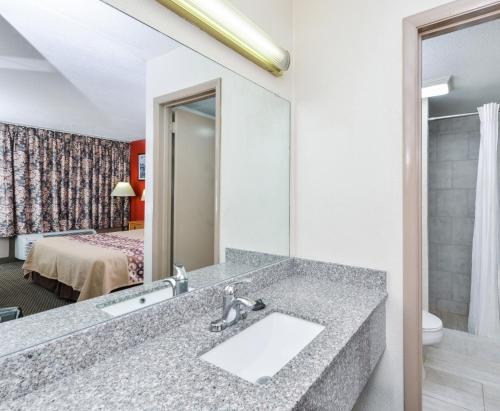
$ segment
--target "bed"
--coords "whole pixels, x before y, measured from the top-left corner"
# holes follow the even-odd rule
[[[80,301],[103,295],[118,289],[143,282],[144,268],[143,262],[144,250],[144,230],[132,230],[128,231],[88,235],[74,235],[58,237],[46,237],[35,242],[28,255],[23,267],[25,277],[38,284],[53,291],[62,298]]]

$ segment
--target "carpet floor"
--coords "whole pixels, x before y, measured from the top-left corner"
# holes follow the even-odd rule
[[[33,314],[66,305],[71,303],[71,301],[63,300],[59,298],[51,292],[35,284],[24,278],[22,268],[23,262],[14,262],[12,263],[0,264],[0,307],[21,307],[24,316]]]

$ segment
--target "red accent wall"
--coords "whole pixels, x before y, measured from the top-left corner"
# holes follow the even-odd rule
[[[142,193],[145,186],[145,181],[138,180],[138,154],[142,154],[145,153],[145,140],[131,141],[130,148],[130,183],[137,196],[130,199],[130,220],[144,220],[144,203],[141,199]]]

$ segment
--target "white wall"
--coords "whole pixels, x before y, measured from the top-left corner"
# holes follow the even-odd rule
[[[221,258],[223,262],[225,248],[230,247],[283,255],[289,255],[289,164],[290,106],[287,101],[184,46],[148,62],[146,88],[147,113],[146,128],[146,147],[152,147],[153,125],[153,98],[216,79],[221,77],[221,129],[220,200],[220,242]],[[152,211],[152,203],[146,203],[146,238],[149,239]],[[154,175],[148,174],[146,191],[152,190]],[[146,149],[147,161],[152,163],[152,152]]]
[[[365,1],[316,0],[312,2],[294,0],[295,150],[295,190],[293,199],[295,216],[293,253],[298,256],[387,270],[389,298],[387,304],[387,349],[383,359],[358,405],[359,410],[403,410],[402,256],[402,18],[444,3],[444,0],[403,0]]]

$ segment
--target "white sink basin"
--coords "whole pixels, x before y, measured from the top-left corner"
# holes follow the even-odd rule
[[[202,359],[215,365],[252,383],[265,383],[311,342],[325,327],[318,324],[279,313],[272,313],[266,317],[201,356]]]
[[[121,302],[104,307],[100,309],[113,316],[117,316],[132,312],[165,300],[170,298],[173,296],[172,287],[166,287],[155,291],[125,300]]]

